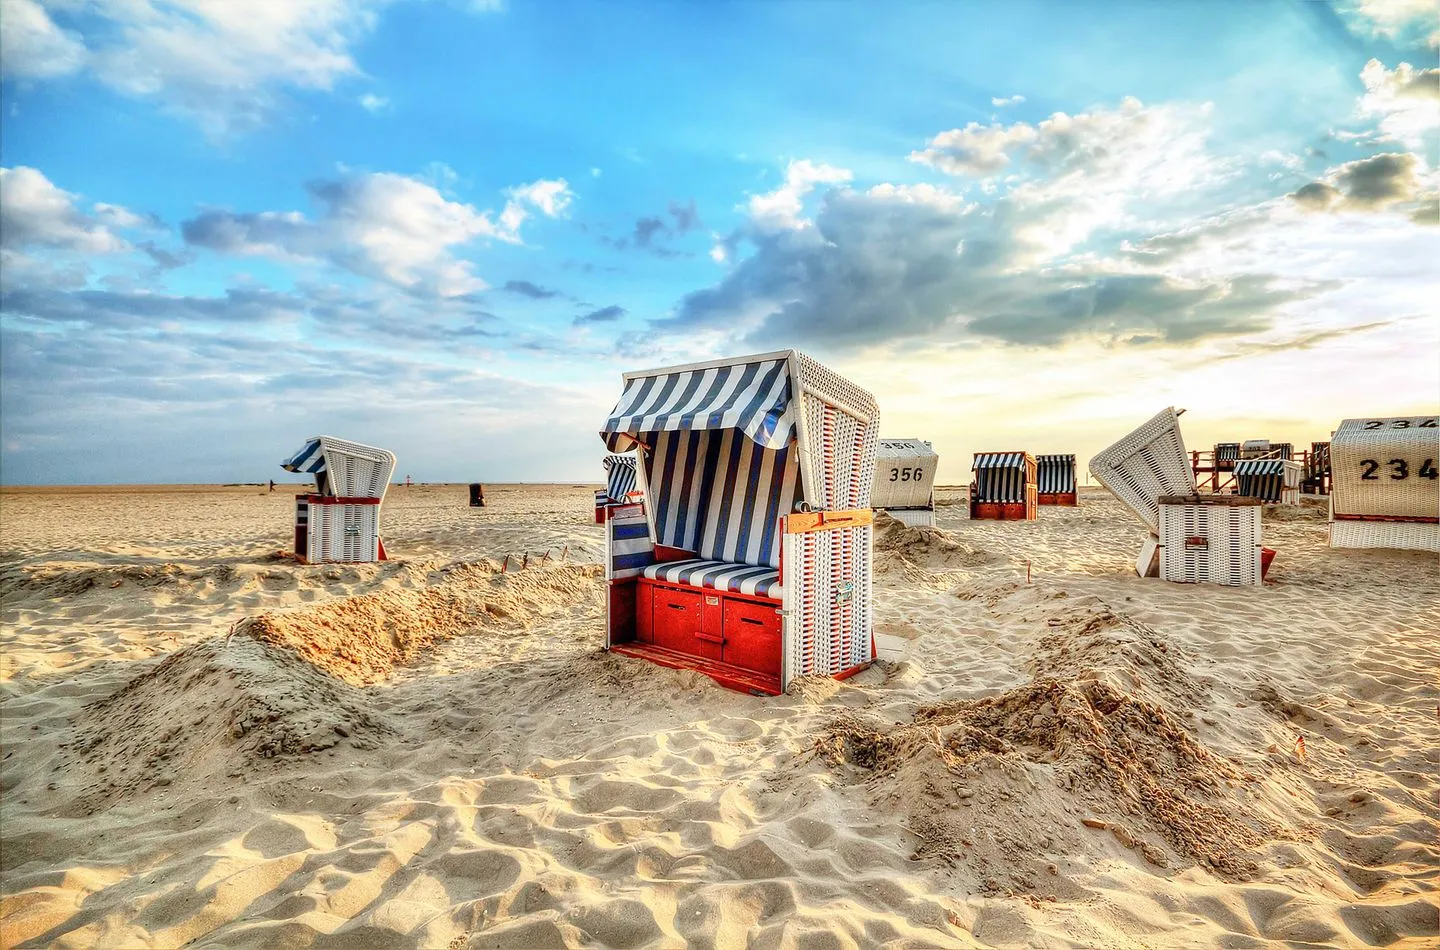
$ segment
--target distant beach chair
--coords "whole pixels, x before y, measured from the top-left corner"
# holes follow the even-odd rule
[[[1328,448],[1331,477],[1330,545],[1335,548],[1386,548],[1440,551],[1440,429],[1436,416],[1345,419],[1335,431]]]
[[[901,522],[913,526],[935,526],[934,486],[939,459],[930,442],[918,439],[880,439],[877,448],[875,476],[870,503],[875,510],[883,510]]]
[[[1044,454],[1036,456],[1037,505],[1068,506],[1076,506],[1078,502],[1076,470],[1076,456],[1072,454]]]
[[[1299,504],[1301,464],[1278,456],[1273,458],[1244,459],[1237,462],[1234,469],[1238,495],[1255,498],[1265,503],[1295,505]]]
[[[326,436],[317,436],[308,440],[300,450],[281,463],[284,470],[316,476],[316,492],[296,495],[295,552],[301,563],[348,562],[371,562],[385,559],[385,551],[379,535],[380,508],[396,464],[395,455],[383,449]]]
[[[971,487],[969,510],[971,519],[1033,520],[1037,518],[1036,458],[1025,452],[987,452],[975,454],[972,466],[974,477]]]
[[[607,513],[614,506],[626,503],[627,496],[638,491],[636,457],[633,453],[610,453],[602,460],[606,475],[606,487],[595,492],[595,524],[603,524]]]
[[[731,689],[777,695],[796,677],[809,675],[844,677],[863,669],[874,657],[871,617],[871,501],[879,414],[873,396],[801,353],[791,350],[623,374],[623,392],[600,434],[613,453],[639,449],[639,477],[644,499],[613,507],[606,521],[607,649],[672,667],[697,670]]]

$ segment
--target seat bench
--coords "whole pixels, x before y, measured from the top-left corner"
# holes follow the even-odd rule
[[[705,559],[692,559],[652,564],[644,569],[643,576],[648,579],[698,588],[780,600],[783,594],[778,570],[774,568]]]

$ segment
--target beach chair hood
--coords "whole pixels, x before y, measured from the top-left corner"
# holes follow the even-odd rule
[[[611,452],[626,452],[643,442],[642,435],[655,432],[735,429],[764,448],[783,449],[795,438],[796,422],[787,352],[754,357],[749,361],[723,361],[625,375],[623,392],[601,432]]]

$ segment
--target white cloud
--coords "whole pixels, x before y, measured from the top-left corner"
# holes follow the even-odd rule
[[[356,273],[419,292],[448,298],[485,289],[486,283],[474,274],[471,262],[454,257],[454,250],[484,238],[519,244],[519,228],[532,207],[554,218],[569,204],[570,193],[564,180],[542,180],[508,191],[509,199],[497,220],[491,211],[479,211],[471,205],[446,198],[431,182],[392,173],[374,173],[309,186],[312,196],[326,207],[322,217],[313,221],[298,211],[237,214],[218,210],[207,211],[181,225],[187,243],[226,253],[291,259],[324,260]]]
[[[1374,36],[1381,36],[1398,43],[1421,42],[1433,48],[1440,44],[1440,30],[1437,26],[1437,10],[1435,0],[1352,0],[1340,9],[1350,23]]]
[[[787,165],[785,182],[773,191],[751,197],[748,206],[752,226],[766,230],[799,228],[806,224],[801,218],[804,198],[818,185],[848,182],[854,177],[850,171],[821,163],[814,163],[808,160],[793,160]]]
[[[590,173],[593,178],[597,178],[601,177],[602,173],[601,169],[597,167],[590,167]]]
[[[529,184],[510,189],[506,192],[515,202],[532,205],[549,218],[562,215],[574,197],[564,178],[553,180],[538,180]]]
[[[1359,100],[1358,111],[1363,117],[1375,119],[1383,136],[1423,154],[1427,153],[1427,143],[1433,143],[1440,129],[1440,68],[1416,69],[1408,63],[1402,63],[1390,71],[1379,60],[1371,59],[1361,71],[1360,78],[1367,92]],[[1428,149],[1433,153],[1433,144]]]
[[[1008,127],[994,124],[985,127],[972,121],[967,126],[941,133],[933,138],[928,148],[910,153],[910,161],[929,165],[952,175],[984,175],[993,174],[1006,168],[1012,161],[1008,150],[1017,145],[1032,142],[1037,136],[1036,130],[1027,123],[1017,123]]]
[[[364,109],[373,114],[377,114],[385,110],[390,104],[390,99],[370,93],[366,93],[359,97],[358,102]]]
[[[130,244],[111,230],[111,226],[122,228],[140,226],[144,220],[119,206],[99,204],[94,206],[95,214],[86,214],[77,207],[77,196],[55,186],[42,172],[30,167],[18,166],[13,168],[0,168],[0,243],[9,248],[40,247],[86,253],[115,253],[131,250]]]
[[[72,74],[83,67],[86,56],[85,44],[76,34],[59,28],[36,0],[0,0],[0,75],[21,78],[43,79]]]
[[[1020,104],[1026,101],[1023,95],[1017,94],[1009,97],[992,97],[991,101],[993,106],[998,107],[1003,107]]]

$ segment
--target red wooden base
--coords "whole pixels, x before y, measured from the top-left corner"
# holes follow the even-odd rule
[[[996,520],[1035,520],[1037,516],[1034,506],[1023,503],[994,503],[972,502],[970,508],[970,518],[977,520],[983,519]]]
[[[1066,506],[1078,506],[1077,493],[1073,492],[1066,493],[1037,493],[1037,505]]]
[[[771,676],[722,662],[672,650],[649,643],[629,642],[612,645],[611,652],[642,659],[673,669],[690,669],[707,676],[726,688],[759,695],[781,695],[780,676]]]

